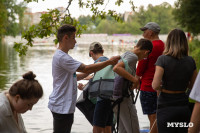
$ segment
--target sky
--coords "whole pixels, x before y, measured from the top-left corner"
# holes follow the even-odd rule
[[[38,4],[37,2],[32,2],[27,5],[31,9],[33,13],[38,12],[47,11],[47,9],[53,9],[57,7],[62,7],[66,8],[68,4],[68,0],[47,0],[41,1],[43,0],[38,0]],[[153,6],[158,5],[164,2],[167,2],[173,6],[175,1],[178,1],[176,0],[133,0],[133,2],[136,7],[140,7],[142,5],[147,8],[148,4],[152,4]],[[115,9],[118,13],[124,13],[126,11],[131,11],[131,7],[129,3],[129,0],[124,0],[124,3],[119,7],[114,4],[114,2],[117,0],[109,0],[110,1],[108,5],[106,7],[107,10],[111,9]],[[79,9],[78,4],[78,0],[73,0],[73,1],[69,9],[70,9],[70,14],[71,12],[72,17],[76,17],[76,18],[81,15],[87,15],[92,13],[88,10],[90,9]],[[108,0],[104,0],[107,1],[109,1]],[[19,1],[21,0],[17,0]]]

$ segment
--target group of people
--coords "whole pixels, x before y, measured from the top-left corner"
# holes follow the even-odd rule
[[[117,78],[117,75],[125,78],[131,81],[133,84],[132,88],[139,88],[139,80],[134,76],[136,72],[136,64],[138,60],[142,60],[143,58],[147,58],[150,53],[151,53],[153,46],[150,40],[146,39],[140,39],[136,46],[132,50],[128,51],[121,55],[121,58],[115,66],[110,70],[115,72]],[[97,97],[97,102],[95,103],[94,116],[92,126],[93,124],[93,132],[96,133],[100,133],[104,132],[107,133],[111,133],[113,124],[113,112],[117,115],[118,111],[118,107],[113,108],[112,104],[114,104],[112,100],[99,97]],[[132,132],[139,133],[139,125],[136,108],[132,101],[131,97],[124,97],[123,100],[120,105],[119,129],[119,132]],[[102,45],[98,42],[94,42],[90,45],[89,50],[89,54],[93,59],[95,64],[96,63],[104,61],[108,59],[103,54],[104,51]],[[79,89],[83,88],[83,84],[79,84]],[[106,72],[107,73],[109,71],[101,71],[102,73]]]
[[[149,22],[143,27],[139,29],[143,31],[143,38],[139,40],[135,47],[120,56],[114,56],[109,59],[103,55],[104,51],[102,45],[98,42],[92,43],[89,48],[89,56],[93,58],[95,64],[86,65],[74,59],[68,54],[69,50],[74,48],[76,42],[75,38],[76,30],[74,26],[66,24],[62,26],[58,29],[57,37],[59,45],[53,57],[52,63],[53,91],[49,97],[48,107],[52,113],[53,119],[53,133],[70,133],[74,119],[74,115],[77,96],[77,81],[86,78],[89,74],[94,73],[104,68],[109,65],[113,65],[113,70],[117,75],[125,78],[133,83],[131,89],[140,89],[140,99],[143,113],[148,115],[150,123],[150,133],[188,133],[196,133],[199,131],[200,117],[200,93],[199,88],[200,73],[197,78],[197,71],[194,59],[188,55],[188,43],[185,33],[179,29],[174,29],[169,33],[165,45],[159,38],[160,26],[154,22]],[[12,85],[8,92],[2,92],[0,95],[0,132],[4,133],[8,132],[19,133],[26,132],[22,118],[20,114],[32,109],[33,105],[42,97],[43,93],[42,87],[37,80],[35,80],[36,75],[32,71],[23,75],[23,79],[18,81]],[[117,115],[118,106],[112,107],[112,101],[97,96],[95,103],[95,108],[93,122],[93,133],[112,133],[113,114]],[[119,125],[119,133],[139,133],[139,125],[136,107],[132,102],[131,97],[124,97],[120,104]],[[190,97],[197,101],[194,107],[193,113],[191,118],[191,111],[188,105],[188,95],[185,93],[187,89],[192,89]],[[190,126],[188,131],[188,126],[181,126],[181,123],[189,125],[190,120],[194,126]],[[131,71],[127,71],[127,65]],[[178,126],[172,126],[174,122]]]

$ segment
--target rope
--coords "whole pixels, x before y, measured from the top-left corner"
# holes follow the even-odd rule
[[[151,133],[152,130],[155,124],[157,119],[156,118],[151,128],[149,133]]]

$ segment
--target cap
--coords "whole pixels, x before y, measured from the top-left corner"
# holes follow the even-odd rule
[[[151,22],[147,23],[144,27],[140,28],[140,30],[144,31],[148,29],[158,33],[160,32],[160,27],[157,23],[153,22]]]
[[[93,50],[94,51],[103,50],[103,49],[102,45],[98,42],[94,42],[90,44],[89,51]]]

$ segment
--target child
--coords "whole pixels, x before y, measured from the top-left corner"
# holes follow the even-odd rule
[[[99,97],[97,97],[97,101],[95,100],[96,101],[95,105],[93,121],[92,126],[93,124],[93,133],[111,133],[112,129],[113,114],[111,100],[107,99],[103,99]],[[109,59],[103,55],[104,52],[103,47],[99,42],[94,42],[90,44],[89,51],[89,55],[94,60],[94,64],[95,63],[103,62]],[[80,84],[78,85],[79,89],[80,89],[84,86]],[[94,104],[94,100],[92,100],[93,102]]]
[[[32,109],[33,105],[37,103],[39,99],[43,96],[43,91],[41,86],[38,81],[34,79],[37,76],[32,72],[31,71],[24,74],[22,79],[18,81],[12,85],[8,92],[4,92],[0,93],[0,132],[3,133],[26,133],[26,130],[24,125],[23,120],[21,116],[21,113],[25,113],[27,111]]]
[[[141,60],[148,57],[148,56],[151,52],[153,47],[152,42],[146,39],[140,39],[139,41],[132,51],[129,51],[125,53],[120,57],[123,58],[123,62],[122,59],[118,64],[117,63],[113,69],[113,71],[117,73],[119,76],[123,77],[128,80],[132,82],[133,82],[133,84],[132,89],[136,88],[139,89],[139,80],[135,77],[136,69],[136,64],[138,60]],[[129,133],[139,133],[139,124],[138,120],[137,113],[135,106],[132,102],[131,97],[124,97],[122,102],[120,103],[120,107],[119,126],[119,132],[122,133],[124,132]],[[129,72],[125,70],[125,65],[127,62],[130,69],[133,72],[129,73]],[[113,111],[115,112],[115,116],[117,112],[117,106],[116,106]]]

